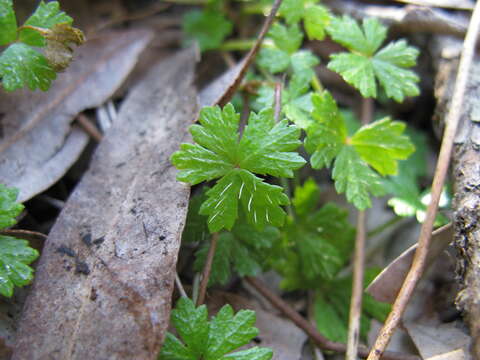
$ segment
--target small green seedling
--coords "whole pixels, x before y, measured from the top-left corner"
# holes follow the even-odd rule
[[[247,344],[258,335],[258,329],[254,327],[256,318],[253,310],[241,310],[235,315],[230,305],[223,306],[217,314],[209,322],[206,305],[202,305],[197,308],[190,299],[183,297],[177,302],[176,308],[171,313],[171,321],[183,342],[172,334],[168,332],[158,360],[225,360],[232,359],[241,360],[268,360],[272,358],[272,349],[256,347],[234,352],[238,348]]]

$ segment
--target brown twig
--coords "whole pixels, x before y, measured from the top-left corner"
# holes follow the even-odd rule
[[[303,317],[288,304],[270,290],[258,279],[251,277],[245,277],[244,279],[264,297],[276,308],[279,310],[295,324],[305,332],[320,349],[328,350],[343,353],[346,351],[346,344],[331,341],[318,332],[316,328],[306,319]],[[383,359],[388,360],[421,360],[417,355],[402,354],[393,352],[385,352]],[[368,354],[368,349],[364,346],[359,346],[359,356],[366,357]]]
[[[455,136],[462,110],[464,95],[470,74],[470,70],[475,50],[475,46],[480,28],[480,1],[475,6],[464,43],[452,100],[450,110],[446,118],[446,126],[434,176],[432,186],[431,201],[427,209],[427,214],[419,235],[418,245],[412,265],[393,306],[392,310],[378,336],[374,346],[367,360],[378,360],[388,344],[395,329],[398,324],[424,268],[439,201],[448,169]]]
[[[76,117],[77,121],[84,131],[93,139],[98,143],[102,140],[103,136],[96,126],[95,126],[85,114],[81,113]]]
[[[358,211],[355,244],[353,263],[352,296],[350,302],[349,319],[346,358],[348,360],[356,360],[358,351],[360,332],[360,321],[362,310],[363,282],[364,272],[365,251],[366,237],[366,211]],[[361,117],[362,124],[365,125],[369,123],[373,117],[374,103],[372,98],[362,98]]]
[[[236,91],[240,85],[249,67],[253,61],[256,55],[259,50],[264,39],[267,33],[275,18],[277,12],[283,0],[275,0],[271,10],[259,34],[256,42],[244,59],[242,61],[243,64],[238,76],[233,83],[224,94],[218,103],[220,106],[224,106],[233,96]]]
[[[357,220],[355,246],[353,265],[352,294],[350,302],[349,319],[347,343],[346,360],[356,360],[358,351],[360,332],[360,319],[362,311],[363,280],[364,274],[364,264],[365,252],[366,232],[365,228],[366,212],[364,211],[358,211]]]
[[[205,300],[205,297],[208,284],[212,265],[217,245],[219,234],[215,232],[212,236],[211,241],[206,260],[202,274],[202,279],[200,285],[199,292],[196,305],[198,306],[203,304]]]

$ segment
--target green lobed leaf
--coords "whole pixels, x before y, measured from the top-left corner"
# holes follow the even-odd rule
[[[319,210],[311,214],[306,220],[306,226],[312,231],[316,231],[331,244],[334,245],[339,254],[342,265],[349,261],[353,245],[355,233],[355,228],[348,222],[348,211],[340,207],[334,203],[327,203]]]
[[[258,55],[257,62],[260,67],[264,69],[273,74],[274,74],[286,71],[290,64],[290,55],[286,52],[282,50],[274,48],[262,48]]]
[[[306,9],[304,16],[304,23],[305,31],[309,39],[314,40],[323,40],[325,37],[325,29],[330,25],[331,15],[329,11],[326,7],[319,5],[314,5]]]
[[[171,313],[171,322],[175,327],[179,335],[189,350],[196,358],[200,358],[205,352],[205,346],[208,340],[209,334],[208,314],[206,306],[202,305],[197,308],[190,299],[183,297],[178,300],[175,308]]]
[[[318,279],[319,277],[323,279],[332,279],[336,273],[340,270],[343,262],[339,253],[335,246],[331,244],[322,236],[313,232],[303,231],[294,231],[294,229],[290,229],[290,236],[296,236],[298,240],[297,248],[299,252],[299,256],[301,260],[301,269],[302,273],[307,279],[307,281]]]
[[[300,21],[304,15],[304,10],[305,0],[284,0],[281,5],[279,9],[279,15],[285,18],[286,22],[290,25],[296,23]]]
[[[274,242],[278,240],[280,235],[278,229],[272,226],[266,226],[264,230],[259,231],[249,224],[244,221],[243,215],[235,225],[231,232],[222,232],[219,237],[215,254],[213,259],[211,272],[209,281],[209,285],[218,284],[226,284],[230,279],[233,272],[237,273],[240,277],[247,276],[255,276],[259,274],[264,266],[265,253],[272,247]],[[194,269],[201,272],[205,264],[210,243],[206,243],[196,252],[195,256]]]
[[[251,113],[248,123],[245,128],[238,147],[239,157],[239,167],[254,173],[265,175],[270,175],[280,177],[293,177],[293,171],[303,166],[306,161],[293,150],[298,148],[301,143],[299,139],[301,130],[295,126],[290,125],[286,119],[275,124],[273,116],[273,109],[267,109],[257,114]]]
[[[197,308],[189,298],[181,298],[172,312],[172,322],[184,343],[168,332],[160,354],[159,359],[164,360],[213,360],[230,359],[245,360],[249,359],[268,360],[273,356],[270,349],[256,347],[230,354],[229,353],[248,343],[258,334],[258,329],[254,328],[255,320],[255,312],[250,310],[240,310],[235,316],[230,305],[223,306],[217,314],[208,323],[207,318],[207,312],[205,304]]]
[[[249,349],[233,353],[233,354],[226,355],[221,359],[242,360],[270,360],[273,356],[273,351],[268,348],[264,348],[254,347]]]
[[[319,331],[331,340],[345,343],[347,339],[348,320],[350,303],[352,278],[348,277],[339,278],[323,283],[315,293],[314,304],[314,315]],[[362,312],[360,324],[360,335],[364,340],[367,336],[370,325],[370,319],[373,318],[383,322],[390,311],[390,304],[382,303],[377,301],[368,294],[364,294],[362,305]],[[365,288],[379,272],[378,268],[369,268],[365,270],[364,283]]]
[[[292,203],[295,209],[295,213],[300,216],[306,216],[310,214],[315,210],[317,205],[319,201],[320,190],[315,182],[312,178],[308,178],[304,183],[303,186],[299,186],[295,187]]]
[[[0,0],[0,46],[6,45],[16,40],[17,36],[17,24],[14,10],[12,0]]]
[[[295,75],[304,77],[302,79],[302,83],[309,83],[314,73],[313,67],[319,64],[320,62],[317,56],[316,56],[311,52],[307,50],[301,50],[294,53],[291,57],[291,62],[293,71]]]
[[[268,34],[273,40],[275,44],[279,49],[284,51],[289,54],[292,54],[298,50],[301,46],[303,39],[303,34],[298,24],[294,24],[287,27],[279,23],[274,23],[271,28]]]
[[[208,198],[201,207],[200,214],[209,216],[208,225],[211,232],[232,228],[238,215],[238,205],[240,201],[246,214],[247,222],[262,230],[266,224],[282,225],[285,213],[280,206],[288,204],[288,198],[278,186],[268,184],[254,174],[292,177],[294,170],[300,168],[306,162],[294,151],[299,145],[300,129],[290,124],[285,120],[275,124],[272,110],[268,109],[257,114],[252,113],[244,130],[242,138],[238,141],[239,114],[236,114],[232,104],[227,104],[222,111],[219,107],[209,107],[202,109],[200,116],[200,125],[193,125],[190,130],[197,144],[182,144],[181,149],[172,155],[171,161],[180,170],[177,176],[178,180],[194,184],[205,181],[221,178],[207,193]]]
[[[355,134],[351,139],[351,144],[355,147],[361,158],[365,161],[382,175],[395,175],[398,171],[398,160],[405,160],[415,151],[415,147],[407,136],[403,135],[406,125],[398,121],[392,121],[387,117],[362,127]]]
[[[279,227],[283,224],[285,213],[280,206],[288,204],[289,200],[281,187],[268,184],[248,171],[244,170],[234,169],[226,175],[221,178],[214,187],[207,192],[208,198],[203,204],[200,210],[200,214],[209,215],[208,224],[210,232],[216,232],[223,228],[230,229],[232,228],[238,215],[238,202],[240,201],[246,214],[247,221],[259,229],[263,229],[266,224],[271,224]]]
[[[240,310],[235,316],[231,306],[227,304],[221,308],[215,317],[213,317],[210,323],[210,328],[208,340],[208,348],[206,353],[205,360],[212,360],[219,359],[224,355],[240,347],[249,343],[254,337],[258,335],[258,329],[254,327],[256,319],[254,311],[248,310]]]
[[[340,151],[335,161],[332,176],[335,181],[335,187],[338,193],[345,193],[347,200],[355,205],[358,209],[363,210],[371,206],[370,194],[377,196],[384,195],[384,189],[380,177],[372,170],[368,166],[359,156],[352,147],[345,146]]]
[[[328,68],[340,74],[346,82],[358,89],[363,97],[377,97],[377,89],[375,79],[375,75],[372,62],[370,59],[362,55],[349,53],[341,53],[339,54],[334,54],[330,56],[331,61],[327,65]]]
[[[312,95],[312,101],[314,108],[312,115],[314,121],[306,130],[305,149],[312,155],[310,160],[313,168],[329,167],[334,160],[334,165],[332,177],[335,181],[335,187],[339,193],[346,193],[347,200],[354,203],[357,208],[364,209],[370,206],[370,195],[380,195],[384,193],[384,185],[377,173],[372,170],[369,165],[383,175],[396,174],[398,167],[398,160],[405,159],[414,152],[415,148],[407,136],[403,134],[405,127],[403,123],[385,118],[360,128],[351,137],[347,137],[347,128],[346,123],[333,98],[328,92],[324,91],[323,93]]]
[[[24,26],[32,26],[50,30],[54,25],[61,24],[71,24],[74,20],[60,9],[60,4],[56,1],[47,2],[41,1],[34,13],[30,16],[24,24]],[[46,45],[46,42],[43,36],[37,31],[27,28],[22,28],[19,32],[19,37],[20,41],[31,46],[42,47]]]
[[[16,239],[12,237],[0,235],[0,293],[4,296],[11,297],[13,294],[13,290],[14,286],[22,287],[30,283],[33,278],[33,269],[28,265],[34,261],[39,255],[38,251],[28,246],[28,241]]]
[[[0,184],[0,230],[4,229],[13,225],[17,223],[16,218],[21,212],[25,207],[21,204],[16,202],[18,194],[18,189],[14,188],[9,188],[2,184]]]
[[[314,316],[318,331],[327,338],[332,341],[346,343],[347,339],[348,329],[346,324],[329,301],[328,301],[319,293],[317,291],[314,300]]]
[[[281,287],[290,290],[316,287],[321,283],[333,279],[349,259],[354,240],[354,228],[348,223],[348,212],[332,203],[328,203],[318,210],[314,209],[318,198],[318,187],[311,179],[301,187],[296,187],[293,201],[296,218],[289,218],[283,229],[283,241],[273,243],[268,260],[272,267],[283,276]]]
[[[377,19],[371,18],[364,19],[361,28],[359,25],[354,19],[345,14],[342,18],[332,16],[330,26],[327,27],[327,31],[334,41],[344,46],[348,49],[359,53],[363,55],[370,56],[375,53],[386,38],[387,28],[380,23]]]
[[[404,69],[404,67],[410,67],[415,65],[418,54],[418,50],[412,47],[408,46],[404,39],[396,42],[391,43],[376,54],[372,60],[373,69],[378,80],[385,90],[387,96],[398,102],[402,102],[406,96],[417,96],[420,91],[416,84],[420,79],[413,71]]]
[[[44,56],[27,45],[20,43],[16,43],[9,46],[0,56],[0,75],[3,87],[8,91],[12,91],[27,86],[31,90],[39,89],[44,91],[48,90],[52,82],[56,77],[56,73],[50,66]]]
[[[207,239],[209,235],[207,224],[207,218],[199,213],[201,205],[206,199],[206,192],[208,188],[204,187],[201,192],[191,197],[189,203],[189,207],[186,220],[185,227],[182,233],[182,242],[201,242]]]
[[[216,284],[224,285],[230,280],[232,275],[231,264],[233,261],[234,254],[232,254],[235,241],[233,234],[224,232],[219,235],[217,242],[217,245],[212,263],[211,271],[208,285],[210,286]],[[201,272],[204,267],[207,257],[208,251],[210,247],[210,242],[205,242],[195,254],[194,271]]]
[[[312,101],[314,109],[312,115],[314,121],[311,126],[306,129],[307,137],[305,141],[305,147],[308,153],[312,154],[310,161],[314,169],[320,169],[324,167],[330,167],[333,160],[339,153],[344,145],[347,134],[347,130],[341,114],[338,109],[337,104],[329,92],[325,91],[322,93],[312,95]]]
[[[208,10],[194,10],[189,12],[184,16],[182,26],[185,33],[190,40],[189,41],[195,40],[198,41],[200,49],[202,52],[220,47],[226,37],[231,34],[233,27],[232,23],[220,12],[207,9]]]
[[[178,339],[171,333],[167,332],[160,354],[158,358],[160,360],[197,360],[197,357]]]
[[[411,70],[405,69],[415,65],[418,54],[418,50],[410,46],[403,40],[393,42],[377,52],[386,37],[386,28],[374,19],[365,19],[361,28],[357,22],[348,16],[340,18],[333,18],[330,25],[327,29],[332,39],[348,48],[352,53],[331,54],[331,60],[326,67],[340,74],[344,80],[358,89],[363,97],[377,97],[377,91],[376,78],[384,89],[387,96],[398,102],[403,101],[406,96],[415,96],[419,94],[419,90],[416,84],[419,80],[418,76]]]

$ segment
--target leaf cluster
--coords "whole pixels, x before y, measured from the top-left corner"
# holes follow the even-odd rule
[[[270,360],[273,354],[271,349],[256,347],[234,352],[238,348],[249,343],[258,333],[258,329],[254,327],[255,321],[255,312],[250,310],[241,310],[235,314],[230,304],[223,306],[217,314],[209,322],[206,305],[202,305],[197,308],[190,299],[183,297],[177,302],[176,307],[171,313],[171,320],[183,342],[172,334],[168,332],[159,359],[164,360],[225,360],[229,359],[244,360]]]
[[[3,296],[12,297],[14,286],[20,287],[29,284],[33,277],[33,269],[28,265],[34,261],[39,255],[38,251],[28,246],[28,241],[17,239],[13,237],[0,234],[0,292]],[[16,224],[16,218],[24,208],[22,204],[16,203],[16,199],[19,191],[13,188],[8,188],[0,183],[0,231]]]
[[[0,46],[10,45],[0,55],[0,76],[3,87],[9,92],[26,86],[31,90],[39,89],[44,91],[48,90],[52,82],[56,77],[56,73],[65,69],[72,59],[73,50],[72,45],[80,45],[85,41],[81,31],[71,26],[73,19],[59,9],[59,3],[55,1],[46,3],[41,1],[34,13],[30,16],[22,26],[18,28],[12,0],[0,0]],[[45,48],[45,52],[41,53],[34,48]]]

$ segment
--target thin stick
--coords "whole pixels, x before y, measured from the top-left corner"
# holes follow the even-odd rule
[[[240,85],[249,67],[252,63],[256,55],[259,50],[266,35],[269,29],[275,18],[277,12],[283,0],[275,0],[271,10],[259,34],[256,42],[244,59],[242,68],[238,76],[234,82],[224,94],[218,103],[220,106],[224,106],[233,96],[237,89]]]
[[[464,95],[470,74],[470,70],[475,50],[475,46],[480,28],[480,2],[476,2],[464,43],[452,100],[446,119],[446,128],[444,132],[443,139],[432,185],[431,201],[427,209],[426,219],[421,228],[417,248],[412,265],[392,308],[392,310],[378,336],[370,354],[367,360],[377,360],[385,350],[396,327],[420,278],[424,268],[439,201],[448,169],[455,136],[459,121],[463,108]]]
[[[85,114],[81,113],[77,116],[77,121],[84,131],[92,138],[98,143],[102,140],[103,136],[96,126],[95,126]]]
[[[296,325],[304,331],[320,349],[329,350],[342,353],[345,353],[346,349],[346,344],[331,341],[318,332],[316,328],[289,305],[270,290],[258,279],[250,277],[243,278],[276,308],[280,311]],[[417,355],[402,354],[393,352],[385,352],[383,359],[388,360],[421,360]],[[359,355],[365,358],[368,354],[368,349],[364,346],[359,346]]]
[[[346,357],[347,360],[356,360],[358,351],[360,332],[360,319],[362,311],[363,280],[364,274],[364,264],[365,252],[366,232],[365,225],[366,215],[366,211],[358,211],[357,220],[355,246],[353,265],[352,296],[350,303],[349,320]]]
[[[360,321],[362,310],[363,282],[364,272],[365,251],[366,237],[366,211],[358,211],[356,231],[355,247],[353,263],[352,296],[350,302],[348,332],[347,343],[346,360],[356,360],[358,351],[360,332]],[[369,124],[373,116],[374,106],[372,98],[362,98],[361,121],[363,125]]]
[[[187,295],[182,284],[178,274],[178,272],[176,272],[175,275],[175,285],[176,285],[179,292],[182,297],[187,297]]]
[[[199,292],[196,305],[199,306],[203,304],[205,299],[206,292],[209,280],[212,265],[216,249],[219,235],[217,232],[212,235],[211,241],[203,271],[202,275],[202,279],[200,285]]]

